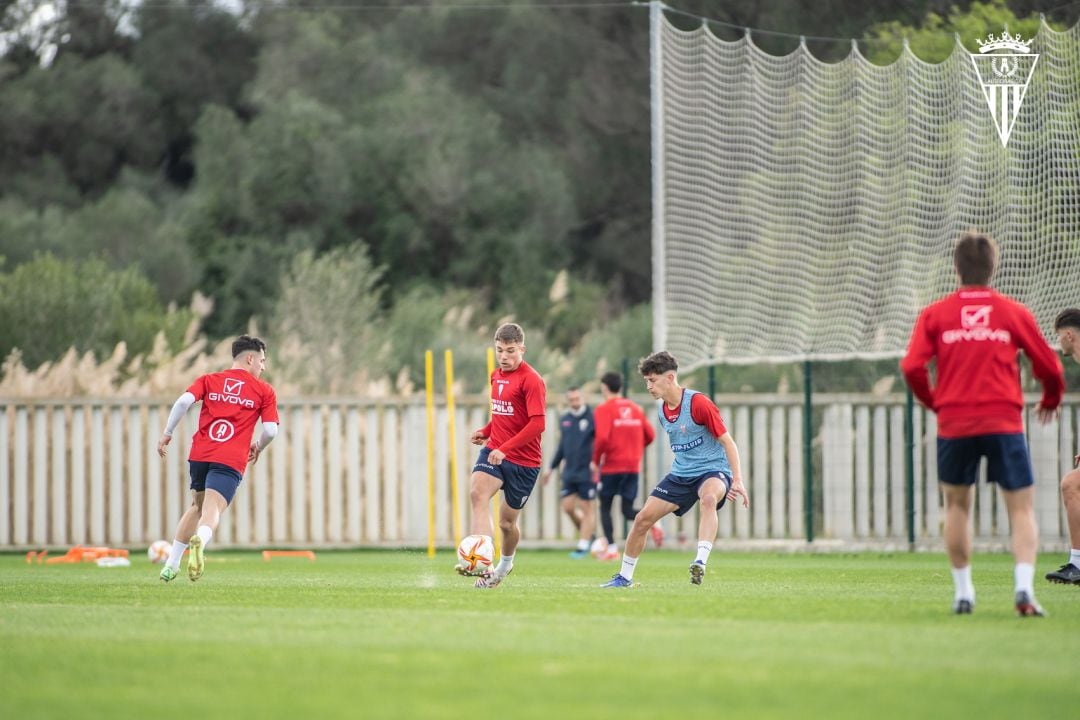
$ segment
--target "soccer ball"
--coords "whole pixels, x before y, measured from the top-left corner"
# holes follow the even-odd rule
[[[166,562],[170,554],[171,546],[169,542],[165,540],[157,540],[150,545],[147,552],[148,558],[152,563],[158,564],[162,564]]]
[[[494,549],[492,538],[482,535],[471,535],[464,538],[458,546],[459,565],[468,572],[481,571],[490,567],[493,561]]]

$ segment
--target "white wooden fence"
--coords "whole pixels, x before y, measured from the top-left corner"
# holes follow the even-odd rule
[[[0,549],[59,547],[80,544],[138,547],[170,536],[188,502],[186,459],[198,412],[189,412],[164,461],[156,455],[156,444],[169,409],[168,403],[136,401],[0,401]],[[250,469],[216,536],[214,544],[240,546],[418,546],[426,544],[428,511],[427,420],[424,404],[411,401],[368,401],[335,398],[282,401],[280,434],[255,467]],[[821,395],[814,399],[814,537],[861,543],[907,543],[902,396]],[[749,510],[728,507],[721,513],[720,538],[768,540],[804,538],[803,410],[799,396],[718,396],[717,401],[739,448],[752,503]],[[1028,426],[1037,483],[1036,510],[1044,544],[1064,544],[1068,536],[1056,484],[1076,453],[1077,398],[1071,398],[1059,424]],[[915,407],[915,534],[919,544],[940,545],[941,510],[935,472],[935,417]],[[526,544],[569,543],[574,530],[558,508],[558,479],[537,489],[521,517]],[[468,443],[469,433],[486,422],[486,407],[475,400],[457,403],[456,424],[460,529],[468,531],[468,479],[477,449]],[[453,540],[448,419],[444,405],[437,408],[435,448],[437,541],[444,546]],[[1003,506],[985,483],[979,489],[975,519],[976,536],[991,540],[1008,538],[1008,525]],[[660,437],[646,455],[639,503],[670,464],[670,452]],[[695,535],[697,513],[665,522],[672,537]],[[555,408],[550,410],[544,444],[546,459],[554,452],[558,431]]]

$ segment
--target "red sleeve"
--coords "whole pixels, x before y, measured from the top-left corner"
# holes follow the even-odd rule
[[[900,363],[900,368],[914,395],[930,410],[935,410],[933,392],[930,386],[929,374],[927,366],[935,354],[935,347],[931,339],[928,319],[929,307],[920,314],[913,331],[909,343],[907,353]]]
[[[191,393],[198,402],[204,398],[206,391],[205,380],[206,376],[204,375],[197,378],[188,388],[186,392]]]
[[[260,418],[264,422],[279,422],[279,417],[277,405],[276,393],[272,387],[267,383],[263,406],[261,410]]]
[[[516,434],[501,445],[498,449],[504,453],[522,447],[542,434],[545,428],[546,422],[546,416],[542,414],[540,415],[531,415],[527,424]]]
[[[648,446],[654,441],[656,433],[650,422],[647,419],[643,411],[638,409],[641,417],[644,439],[644,445]]]
[[[608,439],[610,434],[610,423],[608,419],[608,407],[606,402],[596,408],[594,415],[594,443],[592,457],[592,462],[598,464],[606,451]]]
[[[530,419],[530,421],[537,416],[546,416],[546,387],[541,377],[534,372],[522,385],[522,389],[525,395],[526,403],[526,412]]]
[[[1055,409],[1060,405],[1064,388],[1063,368],[1057,354],[1045,341],[1034,318],[1028,309],[1021,305],[1018,309],[1017,326],[1020,332],[1017,344],[1024,350],[1031,362],[1033,375],[1041,381],[1043,388],[1041,406],[1047,409]]]
[[[706,396],[700,392],[692,395],[691,406],[691,417],[693,421],[706,427],[714,437],[719,438],[726,433],[727,429],[721,417],[717,406]]]

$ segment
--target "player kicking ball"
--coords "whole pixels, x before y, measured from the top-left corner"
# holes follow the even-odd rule
[[[620,571],[601,587],[622,588],[631,586],[638,559],[644,548],[647,536],[653,525],[671,512],[680,517],[701,502],[697,555],[689,568],[691,584],[700,585],[706,573],[707,563],[718,531],[718,512],[728,499],[741,498],[743,507],[749,508],[749,498],[743,483],[737,446],[725,426],[716,405],[703,394],[680,386],[677,377],[678,364],[675,358],[664,350],[643,359],[638,367],[651,396],[658,400],[659,425],[667,432],[674,457],[670,473],[656,486],[635,518],[626,540]]]

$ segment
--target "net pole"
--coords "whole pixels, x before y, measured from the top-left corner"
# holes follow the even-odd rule
[[[915,445],[913,417],[914,413],[913,394],[909,385],[906,389],[904,426],[905,436],[905,496],[909,550],[914,550],[915,536],[914,475],[914,459]]]
[[[814,520],[813,503],[812,423],[812,361],[806,360],[803,364],[804,403],[803,422],[803,452],[804,474],[804,520],[807,543],[812,543],[814,538],[813,518]]]
[[[653,333],[653,349],[658,350],[666,345],[666,310],[665,257],[664,253],[665,237],[664,199],[665,192],[664,175],[664,144],[662,56],[663,3],[658,0],[650,0],[650,92],[651,126],[652,227]]]
[[[435,436],[435,418],[433,388],[433,353],[428,349],[425,353],[425,375],[428,447],[427,453],[428,467],[428,558],[435,558],[435,463],[434,458]]]

